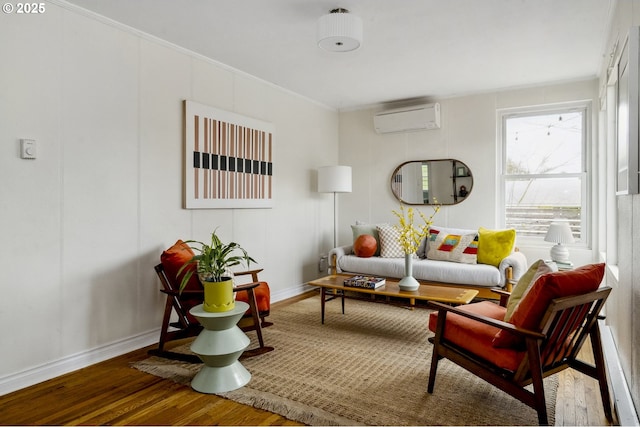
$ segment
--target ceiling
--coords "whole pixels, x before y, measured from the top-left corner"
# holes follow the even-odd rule
[[[190,50],[338,110],[356,109],[399,100],[437,98],[596,77],[599,73],[614,0],[181,0],[67,0],[74,4]],[[355,52],[331,53],[317,48],[316,27],[319,17],[337,7],[348,9],[363,20],[363,46]]]

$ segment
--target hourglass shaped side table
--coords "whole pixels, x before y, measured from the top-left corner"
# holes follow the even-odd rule
[[[191,349],[205,364],[192,380],[191,385],[194,390],[204,393],[221,393],[237,389],[247,384],[251,378],[251,373],[237,360],[243,352],[249,345],[251,341],[244,332],[236,325],[250,306],[244,302],[236,301],[235,308],[229,311],[216,313],[204,311],[202,304],[193,307],[190,312],[200,323],[204,328],[191,345]]]

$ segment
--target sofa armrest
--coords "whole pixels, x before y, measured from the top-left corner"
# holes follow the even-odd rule
[[[507,285],[507,280],[511,280],[516,281],[527,271],[527,261],[525,255],[518,251],[512,253],[501,261],[499,265],[499,269],[501,276],[504,280],[504,285]],[[511,273],[509,278],[506,272],[510,267]]]
[[[345,246],[337,247],[330,250],[329,255],[329,265],[331,274],[336,274],[342,272],[338,265],[338,259],[343,256],[353,254],[353,245],[347,245]]]

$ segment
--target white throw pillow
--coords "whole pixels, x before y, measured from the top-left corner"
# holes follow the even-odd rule
[[[429,231],[428,240],[429,247],[427,253],[427,259],[447,261],[470,264],[477,264],[478,235],[476,231],[465,231],[457,229],[450,229],[439,227],[431,227]]]
[[[387,258],[399,258],[405,255],[399,241],[399,231],[391,225],[379,225],[377,228],[380,239],[380,257]]]

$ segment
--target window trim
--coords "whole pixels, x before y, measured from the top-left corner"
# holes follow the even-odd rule
[[[520,177],[542,177],[546,178],[569,177],[581,177],[582,200],[581,213],[581,240],[571,246],[579,248],[591,248],[593,236],[591,219],[592,213],[592,196],[591,192],[593,177],[593,165],[591,160],[592,132],[592,102],[587,100],[522,107],[498,109],[497,132],[497,192],[496,222],[502,228],[506,227],[506,218],[505,211],[506,207],[505,192],[507,178],[505,174],[506,168],[506,123],[508,119],[527,116],[581,111],[583,116],[582,155],[582,171],[574,173],[512,175]],[[531,236],[519,236],[517,240],[530,246],[547,246],[543,239]]]

